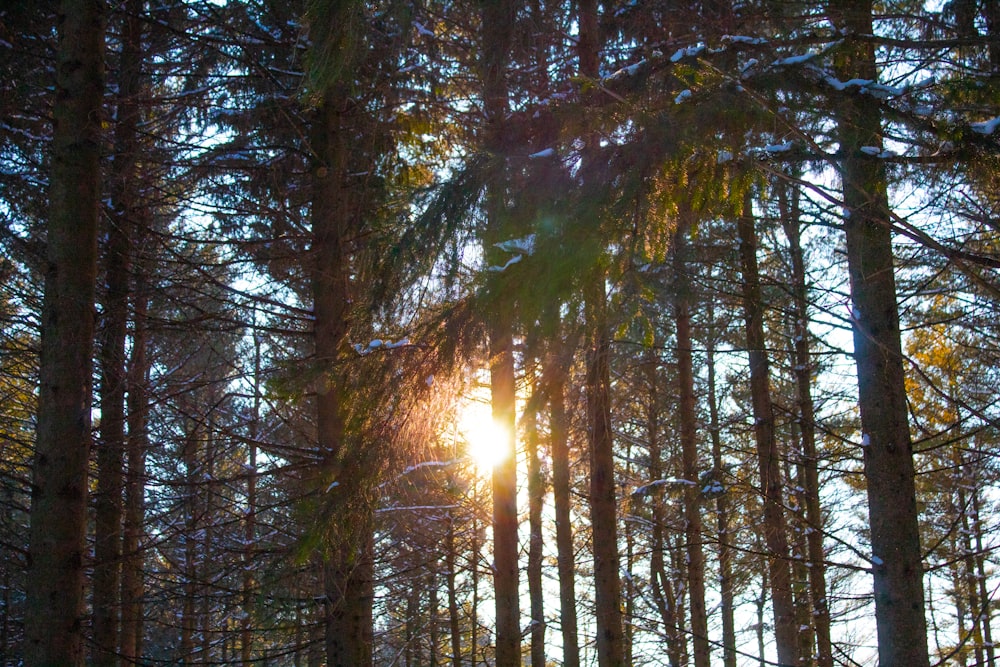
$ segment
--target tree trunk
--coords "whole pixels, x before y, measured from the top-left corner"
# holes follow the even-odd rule
[[[596,610],[598,662],[601,667],[616,667],[624,664],[624,654],[619,567],[615,470],[610,411],[610,373],[609,362],[610,344],[607,328],[605,293],[603,285],[591,281],[586,300],[587,322],[590,329],[588,350],[587,395],[588,430],[591,444],[590,497],[593,538],[595,602]]]
[[[884,162],[863,152],[863,147],[882,147],[880,109],[867,95],[844,92],[839,109],[838,127],[840,143],[848,263],[852,300],[852,324],[859,391],[865,475],[868,493],[876,619],[880,664],[886,666],[926,667],[929,663],[924,608],[923,575],[914,478],[915,473],[909,429],[894,275],[892,240]],[[845,80],[854,78],[872,80],[877,79],[873,43],[862,36],[872,35],[872,0],[831,0],[832,23],[846,35],[836,63],[837,75]]]
[[[778,662],[783,667],[795,667],[799,664],[798,647],[798,629],[795,624],[796,615],[792,597],[788,542],[784,506],[780,455],[776,440],[775,425],[769,382],[769,369],[764,331],[763,310],[756,253],[757,239],[752,212],[752,205],[748,194],[744,203],[744,210],[738,221],[739,246],[743,278],[743,297],[746,326],[746,338],[750,364],[750,376],[755,436],[763,501],[764,522],[762,527],[768,555],[768,569],[771,591],[775,638]]]
[[[979,600],[984,601],[982,609],[983,638],[986,651],[986,664],[990,667],[995,667],[996,663],[991,624],[992,611],[990,605],[985,602],[991,599],[987,587],[987,576],[985,566],[986,551],[984,552],[982,522],[980,511],[979,489],[975,485],[971,491],[972,495],[971,501],[973,513],[971,529],[975,539],[976,563],[976,577],[979,588]]]
[[[496,662],[499,667],[513,667],[521,663],[520,638],[517,493],[516,464],[516,394],[513,346],[513,323],[509,304],[501,302],[490,323],[489,332],[492,415],[495,423],[505,431],[504,459],[493,468],[493,513],[494,577],[496,624]],[[486,118],[486,147],[497,156],[494,175],[487,187],[487,227],[485,235],[488,261],[496,251],[492,244],[503,239],[506,208],[504,194],[506,190],[504,161],[506,117],[509,111],[509,93],[506,79],[509,54],[512,43],[516,5],[506,0],[483,3],[482,54],[484,107]]]
[[[148,412],[147,388],[150,365],[147,355],[147,325],[148,295],[145,277],[146,267],[140,265],[136,273],[133,302],[133,331],[131,355],[128,372],[128,434],[127,438],[124,519],[122,550],[120,656],[126,664],[135,664],[142,653],[143,623],[143,552],[142,537],[144,533],[145,503],[145,459],[148,442],[146,421]],[[138,236],[144,234],[140,228],[135,240],[139,249]]]
[[[691,328],[692,289],[688,273],[688,251],[687,240],[691,226],[690,212],[681,210],[674,236],[674,308],[676,332],[679,403],[680,438],[682,461],[682,476],[684,480],[684,512],[691,627],[695,667],[709,667],[710,655],[704,581],[705,563],[702,545],[702,523],[700,511],[701,486],[699,482],[696,434],[697,430]]]
[[[553,475],[553,498],[556,528],[556,544],[560,597],[560,621],[563,649],[563,667],[580,667],[577,622],[575,586],[575,554],[573,530],[571,515],[571,493],[567,419],[564,402],[565,386],[559,357],[553,357],[549,362],[553,379],[548,390],[549,400],[549,414]]]
[[[183,581],[183,597],[181,605],[181,615],[180,662],[184,665],[194,664],[194,633],[197,626],[196,609],[198,591],[197,542],[195,537],[199,524],[199,509],[196,492],[198,485],[198,443],[201,436],[201,425],[188,425],[189,432],[185,435],[181,457],[185,468],[183,509],[185,516],[185,521],[183,538],[184,552],[183,568],[181,574]]]
[[[326,565],[324,573],[326,614],[325,630],[327,665],[342,667],[366,667],[372,664],[373,650],[374,545],[370,530],[367,539],[362,538],[362,543],[348,548],[344,545],[339,545]],[[372,518],[363,518],[362,530],[367,530]]]
[[[450,640],[451,644],[451,657],[452,667],[461,667],[462,658],[461,643],[461,628],[456,586],[456,579],[458,574],[456,565],[455,522],[453,514],[449,511],[446,539],[446,580],[448,600]]]
[[[617,667],[624,664],[624,639],[621,608],[614,446],[611,419],[609,354],[610,350],[604,269],[595,257],[595,266],[588,268],[584,286],[585,319],[587,330],[587,373],[586,378],[587,426],[590,448],[590,496],[593,542],[597,657],[600,667]],[[582,76],[595,80],[599,79],[599,41],[598,10],[596,0],[580,0],[578,11],[579,32],[578,51]],[[586,172],[597,144],[597,136],[587,137],[582,171]],[[598,230],[595,224],[592,233],[597,234]]]
[[[429,638],[430,655],[428,663],[430,667],[438,667],[439,663],[438,649],[439,647],[439,606],[437,574],[432,567],[429,577],[429,584],[427,587],[429,591],[428,608]]]
[[[545,633],[546,629],[544,609],[543,572],[543,549],[542,516],[545,486],[541,465],[537,425],[538,395],[536,385],[534,398],[526,408],[523,419],[528,470],[529,539],[527,573],[531,614],[530,628],[531,656],[532,667],[545,667]]]
[[[347,462],[341,383],[336,363],[347,331],[347,321],[350,308],[348,238],[356,214],[353,195],[345,184],[348,147],[347,134],[350,96],[346,85],[331,83],[325,91],[314,121],[312,147],[316,161],[313,170],[312,220],[314,266],[313,285],[315,358],[323,377],[316,396],[318,448],[324,459],[324,482]],[[350,507],[350,516],[327,545],[323,573],[325,600],[325,641],[328,665],[357,667],[371,664],[373,645],[372,609],[373,597],[373,514],[362,506],[365,500],[345,499],[342,506]],[[362,481],[344,473],[344,481],[361,486]],[[349,17],[340,16],[333,19],[350,23]]]
[[[129,281],[132,229],[138,223],[137,132],[139,117],[138,96],[141,89],[143,0],[128,0],[122,27],[122,48],[118,73],[117,109],[114,139],[115,147],[110,176],[111,208],[106,236],[107,246],[104,255],[104,292],[103,326],[100,356],[100,433],[97,450],[97,485],[95,497],[95,560],[92,578],[93,629],[93,664],[114,665],[118,663],[117,655],[120,611],[119,603],[122,543],[122,500],[124,484],[123,461],[125,447],[126,343],[129,308]]]
[[[41,317],[42,332],[36,448],[33,470],[29,539],[28,578],[33,584],[27,588],[25,662],[29,665],[79,665],[84,662],[82,629],[88,463],[91,443],[92,358],[94,334],[98,215],[101,184],[100,152],[104,66],[104,3],[100,0],[63,0],[59,8],[52,157],[49,188],[49,210],[44,298]]]
[[[823,534],[824,528],[819,496],[818,457],[815,432],[816,428],[811,386],[813,371],[809,345],[808,302],[805,267],[801,244],[798,191],[794,189],[790,203],[786,186],[779,189],[779,206],[784,232],[789,244],[789,253],[792,266],[794,367],[799,428],[801,437],[803,478],[802,483],[805,509],[810,596],[812,605],[812,622],[816,635],[816,667],[833,667],[832,645],[825,576],[826,568]]]
[[[722,643],[724,667],[735,667],[737,659],[734,608],[734,588],[732,567],[733,551],[729,534],[729,501],[727,489],[716,497],[716,507],[718,542],[720,613],[722,620]],[[713,467],[719,480],[724,478],[725,468],[722,456],[718,400],[716,382],[715,358],[716,334],[714,322],[714,309],[710,300],[707,318],[711,327],[706,344],[706,357],[708,388],[709,428],[712,445]]]
[[[254,594],[255,590],[254,563],[256,536],[257,488],[257,442],[259,435],[259,430],[261,399],[261,342],[259,334],[254,333],[254,389],[252,413],[247,442],[247,492],[246,499],[247,503],[244,534],[242,596],[243,615],[240,621],[240,633],[241,659],[244,665],[250,663],[253,651]]]
[[[654,493],[650,498],[652,519],[650,542],[650,584],[653,601],[662,623],[672,665],[677,663],[674,647],[683,642],[684,638],[680,637],[673,594],[672,582],[667,576],[664,558],[665,543],[664,530],[666,520],[662,493]],[[658,359],[653,352],[649,351],[644,362],[646,377],[646,439],[649,461],[649,477],[654,481],[664,478],[662,443],[659,415],[659,396],[657,374]]]

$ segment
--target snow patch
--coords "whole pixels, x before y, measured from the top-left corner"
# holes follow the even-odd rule
[[[686,57],[695,57],[699,55],[704,51],[705,47],[704,45],[693,46],[679,49],[671,56],[670,61],[676,63]]]
[[[991,135],[1000,125],[1000,116],[987,121],[973,123],[969,126],[973,131],[987,136]]]
[[[505,271],[508,267],[521,261],[523,257],[520,255],[516,255],[510,259],[502,266],[495,266],[495,265],[487,267],[487,271],[499,273]]]
[[[798,65],[807,62],[816,56],[816,54],[811,52],[807,53],[775,60],[773,66],[778,67]]]
[[[524,237],[511,239],[493,244],[495,247],[508,253],[518,253],[532,255],[534,252],[536,236],[534,233]]]

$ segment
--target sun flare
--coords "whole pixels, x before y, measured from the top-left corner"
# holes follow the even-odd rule
[[[480,470],[488,471],[507,460],[509,446],[507,429],[494,420],[489,405],[478,401],[470,401],[460,412],[458,430],[461,436],[466,442],[468,455]]]

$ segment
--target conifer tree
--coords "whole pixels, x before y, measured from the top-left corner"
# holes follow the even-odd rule
[[[908,421],[893,260],[892,237],[885,166],[862,149],[883,146],[879,106],[872,104],[859,93],[847,91],[837,103],[843,193],[844,221],[851,288],[851,321],[858,378],[864,459],[871,529],[872,559],[880,664],[921,667],[929,664],[924,607],[923,570],[914,482],[915,473]],[[866,0],[830,3],[831,21],[846,34],[844,44],[836,58],[836,72],[843,80],[860,79],[877,81],[873,44],[864,36],[872,34],[872,4]]]
[[[42,346],[36,451],[34,464],[29,553],[29,582],[26,619],[27,637],[25,659],[29,665],[83,664],[83,600],[88,461],[90,450],[91,377],[97,256],[97,230],[101,180],[100,157],[104,59],[104,3],[98,0],[65,0],[60,6],[57,24],[59,39],[56,64],[56,101],[53,111],[52,173],[50,177],[45,300],[42,313]]]

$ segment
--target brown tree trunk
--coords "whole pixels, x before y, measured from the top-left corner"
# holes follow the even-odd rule
[[[492,417],[505,432],[504,459],[493,468],[493,511],[494,579],[496,622],[496,662],[499,667],[513,667],[521,662],[520,640],[521,636],[519,600],[518,531],[516,476],[516,397],[512,315],[508,304],[501,302],[489,325]],[[486,147],[498,157],[494,175],[487,187],[487,227],[485,234],[488,261],[496,251],[492,244],[502,240],[505,212],[504,193],[506,189],[504,163],[506,117],[509,111],[509,93],[506,79],[509,55],[512,43],[516,5],[508,0],[483,3],[481,32],[484,106],[486,118]]]
[[[41,316],[41,351],[36,449],[34,457],[29,537],[28,578],[32,583],[27,589],[24,656],[26,665],[81,665],[84,659],[82,629],[88,463],[91,443],[92,358],[94,335],[98,216],[101,184],[100,152],[104,69],[104,2],[100,0],[64,0],[59,6],[53,137],[52,142],[44,299]]]
[[[722,619],[722,643],[724,667],[735,667],[737,661],[734,607],[734,587],[732,566],[733,552],[729,534],[729,499],[725,490],[716,497],[716,508],[718,541],[720,612]],[[707,317],[711,327],[706,344],[706,357],[708,388],[709,428],[712,445],[713,467],[719,480],[724,479],[725,468],[722,456],[720,424],[716,379],[715,357],[716,335],[714,323],[714,309],[710,300]]]
[[[840,141],[848,265],[851,289],[854,350],[858,379],[865,475],[867,481],[876,618],[880,664],[887,666],[926,667],[929,663],[924,610],[923,573],[915,489],[912,444],[910,438],[894,274],[892,240],[884,162],[863,152],[862,147],[882,147],[880,108],[861,92],[844,92],[839,108],[838,129]],[[845,34],[835,65],[840,79],[877,79],[873,42],[862,37],[873,33],[872,0],[832,0],[830,6],[833,25]]]
[[[826,566],[823,538],[824,527],[819,496],[818,454],[816,444],[816,430],[814,406],[811,391],[813,370],[809,345],[808,302],[805,266],[801,243],[798,190],[793,190],[790,202],[786,187],[782,186],[779,192],[779,206],[784,232],[789,244],[789,253],[792,267],[794,367],[799,428],[801,437],[803,478],[802,482],[805,511],[809,585],[812,608],[812,622],[816,635],[816,667],[833,667],[832,644],[825,572]]]
[[[354,42],[354,34],[363,18],[362,3],[351,1],[331,5],[315,4],[318,16],[312,45],[317,55],[317,69],[313,71],[319,97],[311,128],[311,178],[312,276],[314,361],[320,374],[316,394],[317,446],[323,461],[318,481],[321,489],[336,481],[340,486],[323,496],[343,514],[322,545],[322,582],[324,593],[324,642],[328,667],[368,667],[373,661],[374,515],[365,491],[370,472],[360,467],[360,453],[348,451],[342,372],[339,363],[346,338],[351,307],[351,238],[360,226],[360,196],[357,185],[348,184],[348,167],[353,137],[361,128],[365,111],[352,96],[354,64],[363,59],[363,44]],[[323,71],[322,60],[330,59],[335,65]]]
[[[564,403],[564,388],[563,372],[555,366],[561,365],[559,358],[554,356],[549,362],[553,379],[548,390],[549,400],[549,414],[553,477],[553,498],[556,528],[556,544],[560,597],[560,620],[563,648],[563,667],[579,667],[580,661],[577,624],[575,584],[575,554],[573,528],[571,517],[571,495],[567,416]]]
[[[585,319],[587,330],[587,373],[586,378],[587,426],[590,448],[590,498],[593,541],[597,657],[600,667],[617,667],[624,664],[624,636],[622,623],[614,449],[611,419],[609,355],[610,351],[604,270],[598,261],[588,270],[584,286]],[[598,9],[596,0],[580,0],[578,7],[579,36],[578,47],[581,75],[594,80],[599,77],[599,42]],[[583,172],[587,171],[597,140],[596,136],[589,136],[585,150]],[[592,234],[600,232],[597,225],[593,224]]]
[[[660,617],[671,663],[679,665],[680,648],[686,641],[680,630],[673,583],[667,575],[663,552],[667,546],[664,534],[666,518],[662,492],[651,495],[652,525],[650,529],[650,586],[654,605]],[[650,350],[644,362],[646,379],[646,439],[649,461],[649,476],[652,481],[663,479],[664,475],[660,414],[659,384],[657,377],[657,356]]]
[[[183,539],[184,549],[184,557],[181,575],[183,580],[182,592],[181,615],[180,662],[186,666],[194,663],[195,642],[194,635],[197,625],[196,606],[198,591],[197,541],[195,536],[199,526],[199,508],[197,493],[199,476],[197,455],[202,426],[198,424],[188,425],[189,432],[185,435],[181,457],[185,469],[183,510],[185,514],[185,522]]]
[[[610,344],[607,327],[604,285],[591,281],[586,300],[587,322],[590,329],[588,346],[587,395],[588,430],[591,444],[590,497],[593,538],[595,598],[597,633],[597,654],[600,667],[616,667],[624,664],[624,653],[619,566],[615,469],[610,410],[610,373],[609,362]]]
[[[111,206],[104,259],[105,288],[100,359],[100,432],[97,449],[97,486],[95,496],[95,560],[92,578],[92,620],[93,664],[114,666],[118,661],[122,536],[123,460],[125,447],[126,343],[129,307],[129,281],[132,229],[137,223],[139,200],[137,172],[137,130],[139,118],[138,96],[141,88],[142,44],[142,0],[128,0],[122,24],[122,48],[118,73],[117,110],[114,139],[115,149],[110,176]]]
[[[446,539],[446,580],[448,600],[450,640],[451,644],[451,661],[453,667],[460,667],[462,662],[462,650],[460,617],[457,597],[456,582],[458,573],[456,564],[455,523],[454,517],[449,511]]]
[[[987,576],[985,566],[986,553],[984,549],[983,540],[982,521],[980,510],[979,489],[975,486],[971,490],[972,496],[971,500],[973,513],[971,530],[975,541],[976,578],[979,586],[979,600],[984,601],[982,611],[983,637],[986,653],[986,664],[990,667],[995,667],[996,663],[991,624],[992,611],[985,601],[990,600],[989,592],[987,588]]]
[[[374,563],[373,540],[369,532],[369,539],[360,538],[363,543],[348,548],[342,544],[331,554],[324,571],[326,615],[325,632],[327,664],[345,667],[366,667],[372,664],[374,639],[373,632]],[[362,530],[371,523],[371,517],[363,519]]]
[[[127,665],[137,662],[142,653],[143,622],[143,544],[145,509],[144,497],[145,485],[145,458],[148,441],[146,426],[148,410],[147,388],[150,365],[147,355],[146,330],[147,326],[148,294],[144,276],[146,267],[137,263],[133,302],[133,330],[131,355],[128,372],[128,434],[127,438],[124,519],[122,550],[120,656]]]
[[[762,527],[766,546],[778,663],[783,667],[796,667],[799,663],[798,648],[798,629],[795,624],[796,615],[792,597],[788,539],[784,508],[780,453],[776,442],[775,425],[769,382],[769,369],[764,331],[763,312],[757,257],[757,239],[749,194],[738,222],[739,247],[742,267],[743,298],[746,323],[746,338],[750,364],[750,376],[755,436],[763,501],[764,522]]]
[[[537,416],[539,397],[537,385],[534,396],[526,408],[523,416],[528,472],[529,538],[527,572],[531,614],[530,629],[531,661],[532,667],[545,667],[545,634],[546,628],[544,610],[543,569],[543,552],[542,515],[545,490],[545,483],[542,472],[539,448],[539,436],[537,428]]]
[[[702,545],[702,523],[700,510],[701,487],[699,483],[696,433],[697,429],[691,329],[692,288],[688,273],[688,251],[687,240],[691,226],[690,213],[681,210],[673,238],[674,290],[674,308],[676,333],[679,404],[680,439],[684,488],[684,512],[691,628],[695,667],[709,667],[710,655],[704,581],[705,563]]]
[[[438,653],[439,643],[439,606],[437,573],[432,569],[429,575],[429,584],[427,588],[429,592],[428,601],[429,647],[430,646],[429,667],[438,667],[439,663],[439,657]]]
[[[314,155],[312,204],[314,337],[315,360],[322,371],[323,378],[316,397],[318,447],[324,459],[324,482],[347,462],[340,373],[337,363],[346,334],[350,305],[348,239],[356,214],[353,194],[346,185],[350,96],[346,85],[331,83],[326,89],[314,119],[312,147]],[[356,501],[348,499],[343,504],[351,507],[350,515],[326,547],[323,575],[325,599],[325,641],[328,665],[357,667],[371,664],[373,647],[372,605],[373,601],[373,515]],[[356,470],[353,475],[344,472],[342,480],[356,487],[364,483],[358,476],[365,472]],[[335,16],[331,20],[350,23],[350,16]]]
[[[256,535],[257,488],[257,441],[259,434],[261,399],[261,342],[259,334],[254,334],[254,391],[251,417],[247,443],[247,494],[246,499],[247,505],[244,532],[242,599],[243,614],[240,631],[240,656],[243,664],[250,664],[253,652],[253,642],[254,594],[255,590],[254,563]]]

